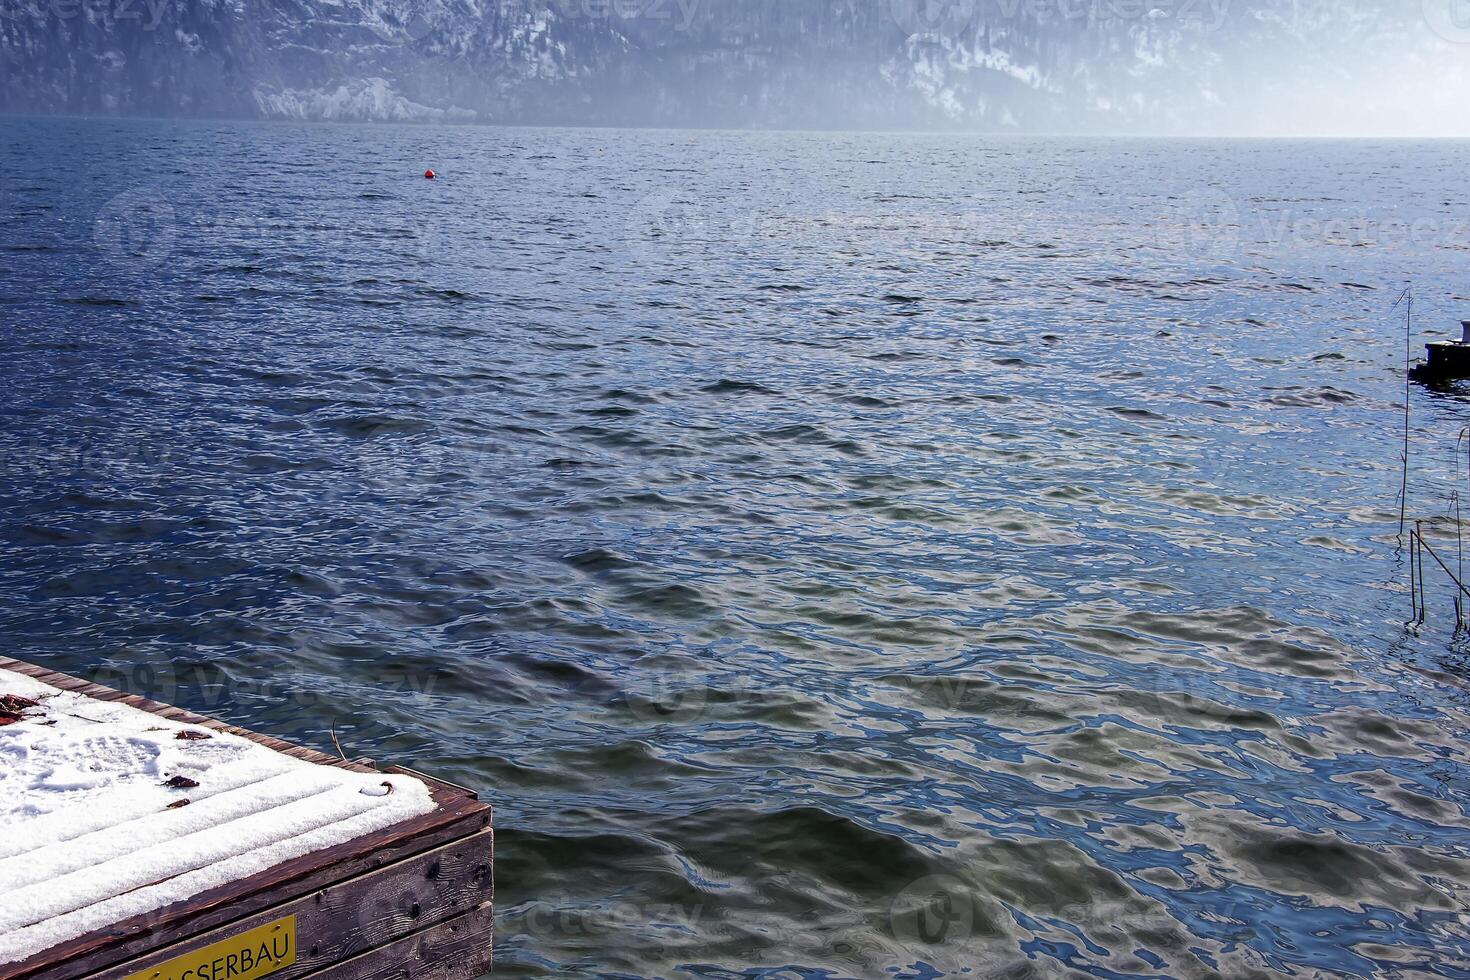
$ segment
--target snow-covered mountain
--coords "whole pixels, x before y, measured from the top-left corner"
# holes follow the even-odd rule
[[[1283,112],[1329,133],[1381,118],[1380,131],[1433,130],[1437,121],[1464,117],[1470,70],[1470,18],[1457,16],[1466,0],[1082,0],[487,0],[0,0],[0,112],[223,116],[339,120],[441,120],[578,124],[951,129],[1093,132],[1268,132]]]

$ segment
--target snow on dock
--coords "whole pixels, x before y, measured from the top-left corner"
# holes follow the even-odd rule
[[[0,670],[0,697],[35,702],[19,711],[20,719],[0,727],[0,867],[0,963],[13,962],[129,916],[146,913],[214,887],[429,811],[434,806],[425,785],[414,778],[351,772],[294,759],[234,735],[174,724],[124,704],[103,702],[65,692],[14,672]]]
[[[218,897],[224,892],[239,893],[241,917],[298,896],[303,889],[380,868],[379,847],[391,839],[394,858],[454,841],[454,834],[480,833],[488,839],[488,809],[463,790],[448,794],[445,783],[343,763],[192,715],[0,657],[0,895],[0,977],[29,976],[35,963],[48,960],[49,976],[78,974],[149,951],[137,937],[158,932],[152,945],[184,939],[230,920]],[[439,824],[470,814],[463,797],[484,815],[473,827],[431,834],[416,846],[403,828],[430,829],[436,809],[457,810]],[[84,954],[126,940],[134,944],[77,970],[55,972],[63,945]],[[193,917],[200,922],[170,934],[158,925]],[[189,904],[207,894],[210,916],[199,917]],[[370,942],[350,937],[339,944],[347,954]],[[348,861],[336,875],[324,855]],[[488,852],[477,882],[488,888]],[[303,881],[296,893],[282,887],[295,876]],[[374,931],[354,921],[353,936]],[[398,931],[418,930],[427,923],[414,922]],[[391,886],[390,866],[379,873]],[[464,912],[445,906],[445,916]]]

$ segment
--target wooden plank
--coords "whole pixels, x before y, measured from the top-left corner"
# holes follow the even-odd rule
[[[492,809],[466,789],[426,778],[435,806],[433,811],[357,839],[289,861],[243,879],[204,892],[154,912],[141,915],[53,947],[21,963],[0,967],[0,980],[74,980],[210,929],[450,842],[477,834],[491,827]],[[28,676],[48,685],[101,700],[118,702],[180,723],[228,732],[305,761],[368,773],[377,771],[174,707],[117,691],[0,655],[0,668]]]
[[[487,904],[459,917],[429,928],[407,938],[308,975],[304,980],[473,980],[490,972],[492,965],[492,940],[493,918],[491,905]]]
[[[489,807],[456,793],[433,790],[438,810],[363,837],[289,861],[244,879],[200,893],[185,900],[54,947],[25,962],[1,969],[0,980],[72,980],[125,959],[185,938],[196,933],[450,841],[457,840],[487,829],[491,822]]]
[[[296,963],[271,974],[272,980],[290,980],[389,943],[477,908],[493,899],[493,843],[491,830],[398,862],[215,929],[91,975],[90,980],[123,980],[176,958],[292,914],[296,916]]]

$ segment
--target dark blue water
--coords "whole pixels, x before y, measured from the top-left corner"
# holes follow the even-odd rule
[[[331,749],[419,767],[471,785],[497,806],[498,972],[508,976],[858,977],[1470,976],[1470,786],[1465,759],[1470,666],[1444,578],[1430,575],[1428,623],[1413,630],[1397,541],[1404,342],[1399,292],[1413,280],[1416,346],[1470,313],[1470,145],[1462,143],[1108,142],[820,135],[10,121],[0,121],[0,634],[5,652]],[[1470,404],[1455,387],[1414,390],[1410,508],[1452,558],[1456,443]]]

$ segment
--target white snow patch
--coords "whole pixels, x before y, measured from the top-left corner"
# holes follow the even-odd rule
[[[1048,85],[1039,67],[1018,65],[1012,61],[1009,53],[999,50],[981,52],[977,50],[973,53],[971,65],[990,70],[1010,77],[1034,89],[1047,91]]]
[[[199,53],[204,49],[198,34],[187,32],[179,28],[175,28],[174,35],[176,41],[184,51],[192,55]]]
[[[389,121],[408,122],[473,120],[476,115],[473,111],[456,107],[439,108],[412,101],[397,93],[385,78],[372,77],[338,85],[334,88],[310,89],[277,88],[269,85],[258,86],[252,94],[262,115],[271,118],[318,121]]]
[[[0,727],[0,890],[0,964],[24,960],[55,945],[309,854],[380,830],[435,809],[427,786],[406,776],[360,773],[295,759],[238,736],[210,731],[207,740],[180,740],[179,731],[206,732],[131,707],[61,691],[26,676],[0,669],[0,695],[17,695],[38,702],[20,721]],[[164,783],[177,776],[199,784],[172,789]],[[168,808],[184,798],[190,804]]]

